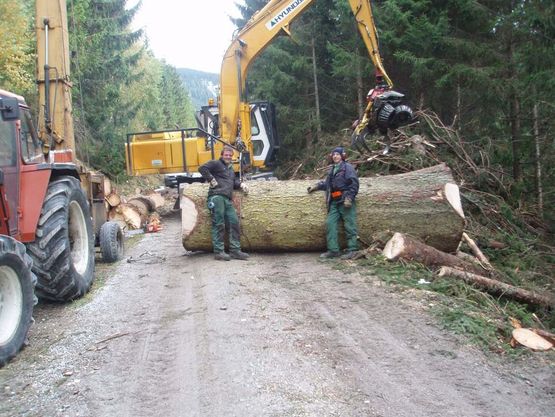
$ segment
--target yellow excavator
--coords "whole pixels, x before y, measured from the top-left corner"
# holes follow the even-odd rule
[[[223,59],[220,78],[220,93],[217,106],[212,103],[202,108],[197,115],[198,128],[127,134],[126,161],[128,175],[138,175],[183,173],[182,182],[193,182],[201,179],[191,174],[197,172],[200,165],[218,156],[224,144],[231,144],[237,151],[236,159],[241,166],[239,172],[249,168],[254,172],[272,167],[279,145],[273,104],[266,102],[247,102],[246,79],[250,64],[270,43],[277,35],[284,34],[291,35],[290,24],[317,0],[270,0],[265,7],[255,13],[245,26],[236,34]],[[383,66],[378,47],[378,40],[370,0],[348,0],[358,28],[376,70],[376,86],[368,95],[368,103],[363,116],[357,123],[353,133],[353,145],[358,147],[365,146],[366,137],[378,129],[383,133],[406,124],[412,120],[412,110],[403,103],[404,95],[392,90],[393,84]]]

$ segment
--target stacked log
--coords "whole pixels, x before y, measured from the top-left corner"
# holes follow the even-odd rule
[[[465,222],[457,186],[448,167],[442,164],[437,166],[403,174],[372,178],[360,178],[360,188],[356,203],[359,237],[362,242],[372,242],[374,236],[386,231],[407,233],[440,250],[448,252],[455,251],[461,239]],[[250,251],[314,251],[326,249],[326,225],[327,207],[324,192],[307,193],[307,188],[316,181],[297,180],[293,181],[249,181],[249,194],[234,193],[233,203],[241,219],[242,247]],[[182,211],[182,241],[185,249],[210,251],[212,247],[210,235],[210,215],[207,205],[208,184],[192,184],[184,188],[180,203]],[[344,246],[344,235],[339,238]]]
[[[112,191],[105,199],[111,208],[108,214],[108,220],[119,222],[122,228],[126,228],[131,230],[143,228],[152,222],[159,224],[159,217],[156,213],[157,208],[161,207],[164,203],[164,198],[160,195],[156,193],[151,193],[147,195],[142,195],[134,197],[124,202],[119,195]]]

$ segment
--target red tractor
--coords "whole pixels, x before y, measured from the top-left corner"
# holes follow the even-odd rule
[[[36,301],[34,290],[38,297],[55,301],[69,301],[84,295],[90,287],[94,276],[95,252],[95,241],[99,244],[105,261],[117,261],[123,255],[123,236],[118,224],[113,222],[107,222],[103,190],[103,176],[84,171],[74,163],[71,149],[44,151],[44,143],[39,138],[33,125],[29,109],[22,97],[0,90],[0,367],[14,356],[24,343],[32,318],[33,307]],[[93,222],[92,213],[97,221]]]
[[[84,295],[90,287],[94,277],[95,245],[99,245],[103,260],[112,263],[123,256],[123,234],[117,223],[107,221],[107,209],[105,198],[108,183],[103,174],[91,172],[75,159],[75,139],[73,129],[67,14],[65,0],[35,0],[35,26],[37,45],[37,78],[39,109],[38,125],[35,129],[29,108],[21,96],[0,90],[0,367],[14,356],[24,344],[31,321],[36,297],[56,301],[69,301]]]

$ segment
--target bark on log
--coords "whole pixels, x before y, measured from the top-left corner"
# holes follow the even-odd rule
[[[155,211],[159,208],[164,206],[166,202],[164,197],[160,194],[155,192],[153,192],[146,195],[144,196],[147,198],[151,201],[151,203],[154,208]]]
[[[374,178],[360,178],[360,190],[356,200],[358,229],[361,241],[372,242],[372,236],[387,230],[408,233],[443,251],[455,251],[460,241],[464,226],[462,210],[453,207],[460,207],[460,196],[449,169],[443,164],[434,167],[399,175]],[[324,192],[307,193],[307,186],[315,184],[313,180],[298,180],[294,181],[249,181],[249,196],[238,192],[234,194],[233,201],[241,220],[242,236],[241,240],[243,249],[259,251],[299,251],[324,250],[326,246],[326,220],[327,210]],[[184,247],[189,250],[203,250],[210,251],[212,247],[210,235],[211,223],[206,201],[208,184],[191,184],[183,188],[181,200],[182,216],[182,239]],[[341,242],[344,247],[344,239],[341,235]]]
[[[141,200],[137,199],[132,199],[128,201],[127,205],[132,207],[139,213],[141,217],[148,217],[148,216],[151,211],[150,211],[148,206]]]
[[[478,265],[467,261],[457,256],[443,252],[407,236],[400,233],[395,233],[393,237],[387,243],[382,253],[389,260],[395,261],[401,259],[418,262],[428,266],[443,266],[447,265],[467,271],[471,271],[478,274],[487,272]]]
[[[440,277],[447,276],[461,279],[469,283],[475,284],[491,292],[531,304],[549,307],[554,307],[554,300],[552,296],[539,294],[495,280],[482,276],[459,270],[445,266],[441,268],[438,274]]]
[[[467,253],[461,251],[457,251],[456,256],[465,261],[469,262],[476,266],[481,273],[482,274],[486,273],[489,276],[495,278],[499,276],[498,272],[490,264],[486,265],[482,263],[479,259],[474,256]]]

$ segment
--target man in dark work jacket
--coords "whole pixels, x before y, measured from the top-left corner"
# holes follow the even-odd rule
[[[331,258],[340,256],[340,249],[338,239],[338,226],[341,219],[343,220],[347,242],[347,252],[340,258],[345,259],[349,259],[353,258],[358,248],[355,198],[358,193],[359,187],[359,179],[353,166],[345,161],[345,153],[343,147],[337,147],[332,150],[331,156],[333,164],[325,181],[321,181],[314,186],[308,188],[309,193],[320,190],[325,190],[328,204],[328,214],[326,223],[327,229],[327,251],[319,256],[323,258]]]
[[[222,151],[220,159],[208,161],[199,168],[199,172],[210,185],[208,196],[208,207],[211,213],[212,221],[211,234],[215,259],[228,261],[232,258],[234,259],[247,260],[249,255],[241,251],[240,242],[240,227],[238,217],[235,209],[232,203],[232,194],[234,189],[241,189],[245,194],[249,192],[246,184],[240,182],[233,171],[232,160],[234,149],[226,145]],[[224,240],[226,226],[228,228],[230,245],[230,251],[228,255],[225,251]]]

